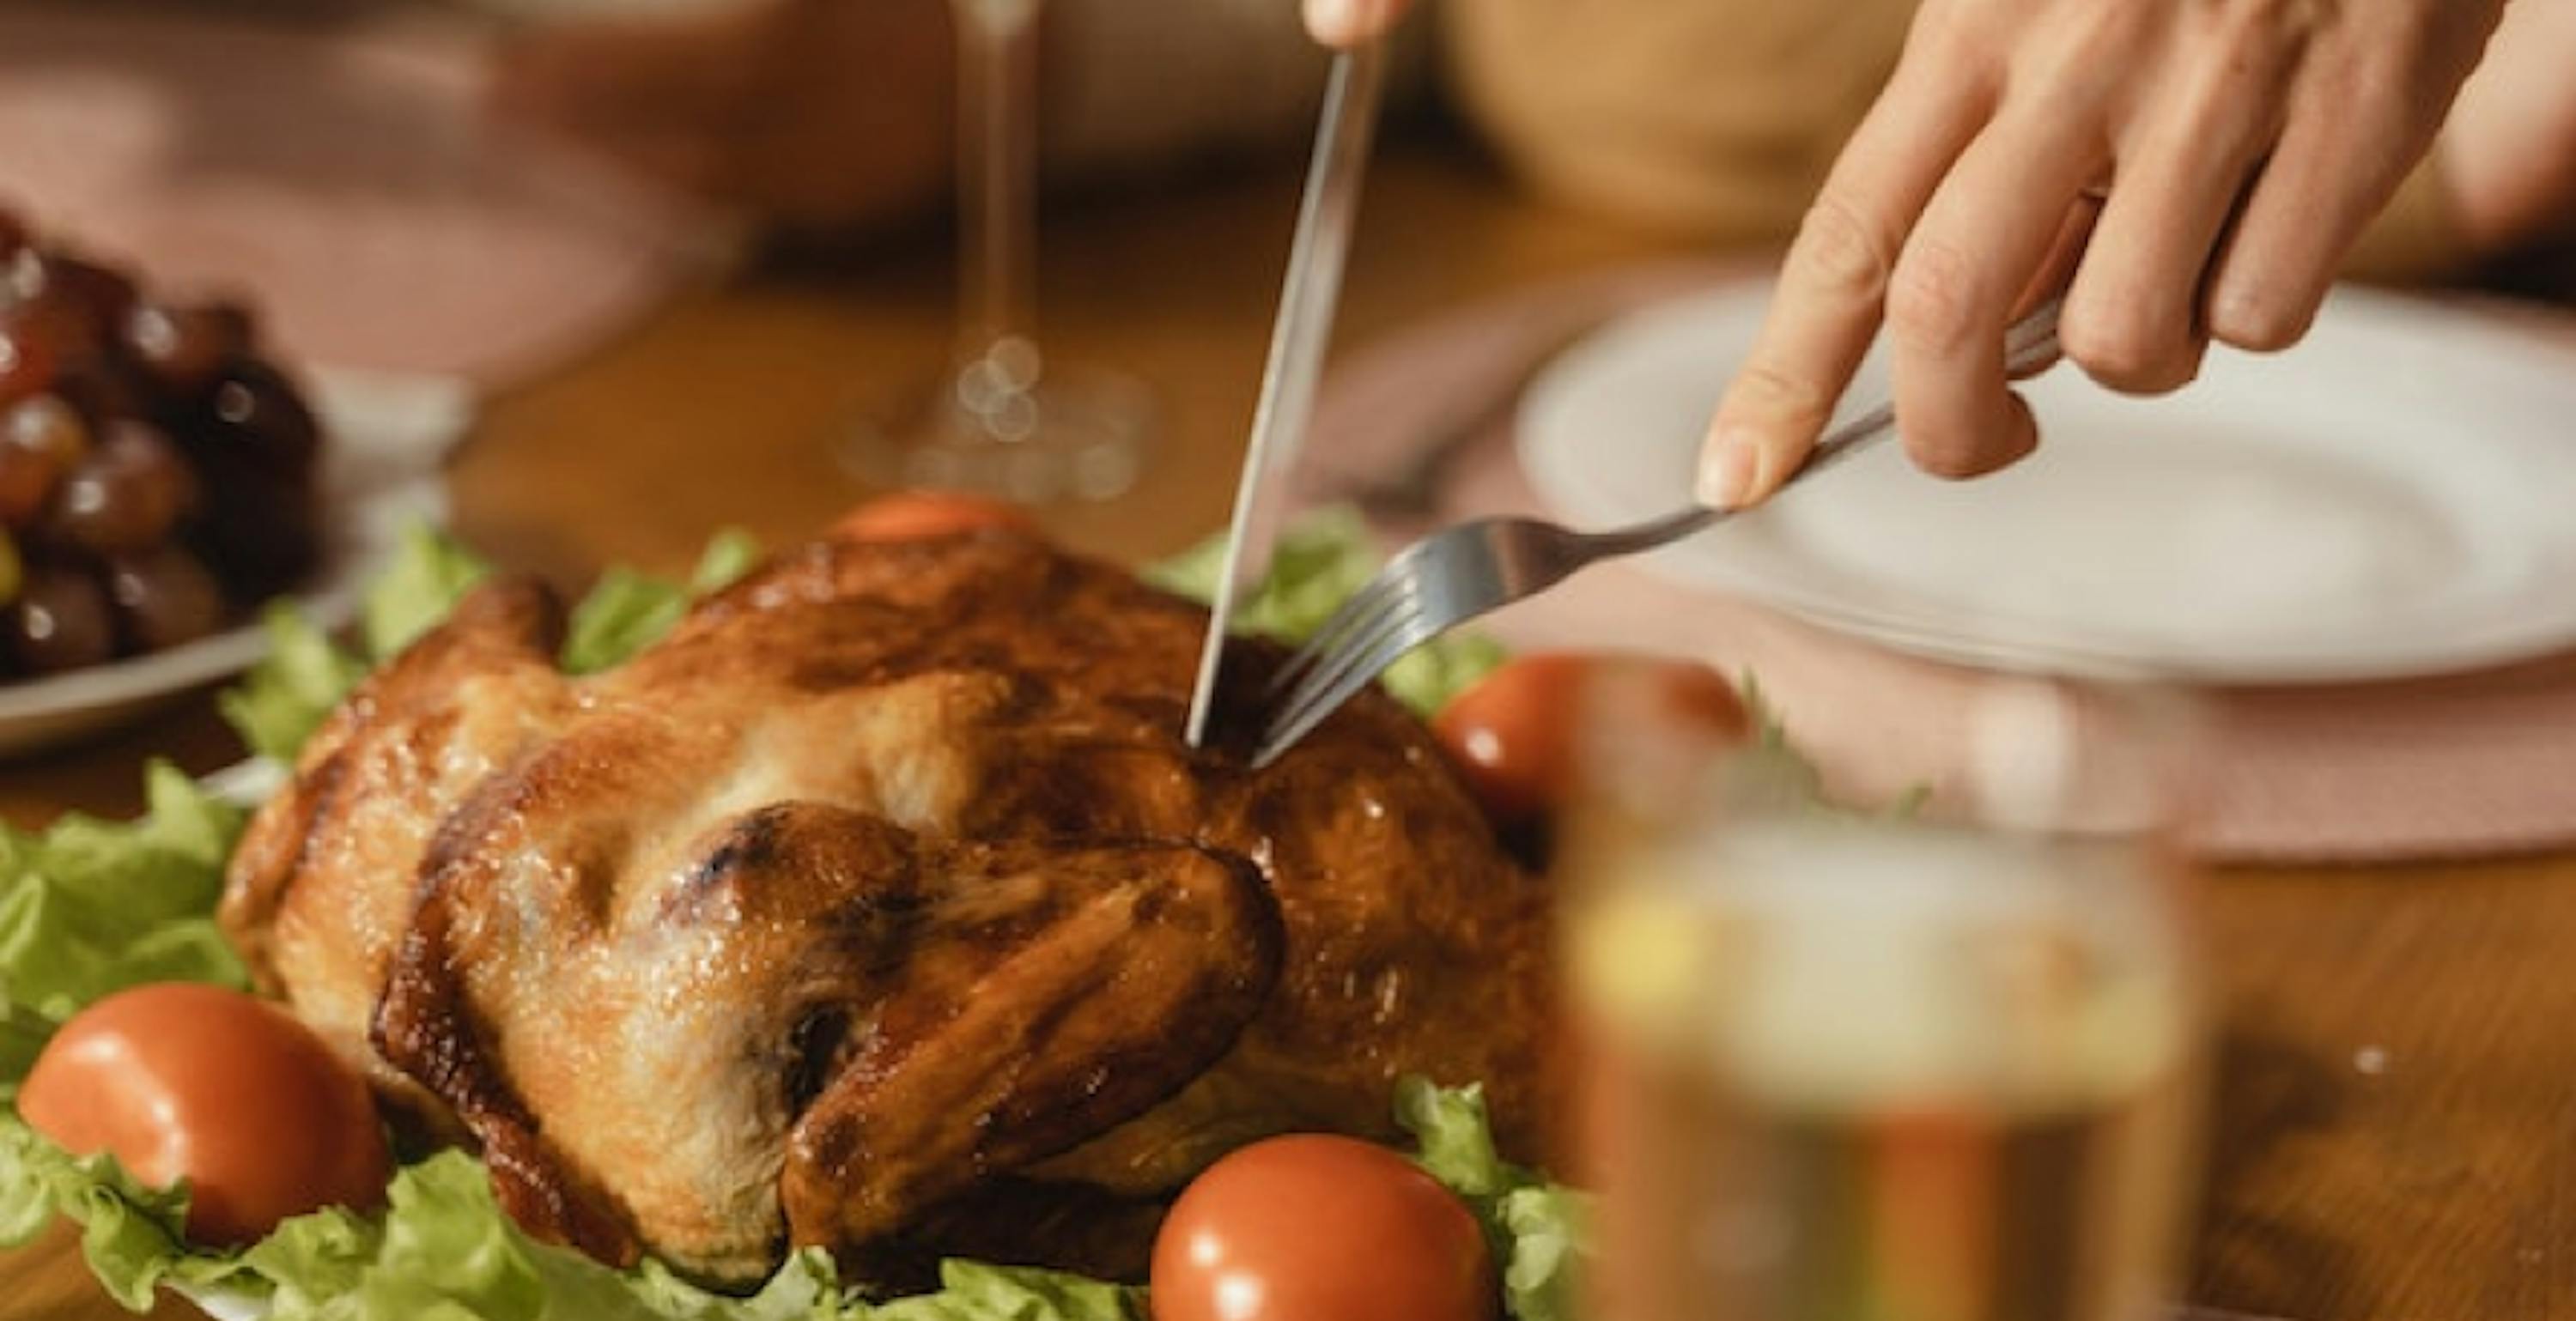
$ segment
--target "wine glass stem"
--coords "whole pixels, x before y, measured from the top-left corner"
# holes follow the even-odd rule
[[[956,0],[960,62],[960,290],[962,305],[961,364],[1033,363],[1036,149],[1036,48],[1039,0]]]

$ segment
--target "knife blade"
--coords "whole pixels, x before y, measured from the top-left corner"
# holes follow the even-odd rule
[[[1213,608],[1192,698],[1185,736],[1192,747],[1204,747],[1213,721],[1234,618],[1267,578],[1296,458],[1304,443],[1339,300],[1383,83],[1383,52],[1373,43],[1336,56],[1305,187]]]

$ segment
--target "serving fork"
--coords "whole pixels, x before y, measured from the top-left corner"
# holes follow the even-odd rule
[[[1735,510],[1695,507],[1630,527],[1587,533],[1532,518],[1502,517],[1471,521],[1431,534],[1398,554],[1322,626],[1272,679],[1266,690],[1253,763],[1257,768],[1273,762],[1402,656],[1457,626],[1549,589],[1593,564],[1657,549],[1727,520]],[[1790,480],[1801,480],[1864,450],[1891,432],[1893,404],[1883,403],[1823,436]],[[2016,379],[2044,368],[2058,357],[2058,302],[2052,299],[2009,329],[2005,344],[2006,371]]]

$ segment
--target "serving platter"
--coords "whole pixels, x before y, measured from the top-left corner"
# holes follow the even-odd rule
[[[311,401],[329,436],[322,470],[326,523],[322,565],[294,600],[318,624],[335,629],[354,618],[362,586],[408,525],[443,519],[445,508],[439,470],[445,456],[470,427],[474,411],[472,390],[453,378],[321,369],[308,374]],[[0,756],[24,755],[107,730],[247,668],[265,654],[265,632],[252,617],[225,631],[170,649],[55,676],[0,685]]]
[[[2270,360],[2216,350],[2197,384],[2163,400],[2116,397],[2064,366],[2025,387],[2046,438],[2038,456],[1992,479],[1952,485],[1921,476],[1891,444],[1793,489],[1769,507],[1652,557],[1648,570],[1676,582],[1759,600],[1812,623],[1912,654],[1973,665],[2081,673],[2149,673],[2213,684],[2309,684],[2465,672],[2576,645],[2576,522],[2564,512],[2576,481],[2576,361],[2473,309],[2348,288],[2337,293],[2302,347]],[[1747,281],[1634,312],[1564,355],[1537,379],[1523,404],[1517,442],[1534,489],[1557,513],[1585,524],[1617,524],[1669,512],[1687,498],[1693,458],[1720,389],[1753,340],[1771,290]],[[1883,348],[1869,356],[1846,407],[1883,398],[1889,380]]]
[[[178,1291],[214,1321],[262,1321],[272,1310],[265,1300],[233,1292],[182,1287]]]

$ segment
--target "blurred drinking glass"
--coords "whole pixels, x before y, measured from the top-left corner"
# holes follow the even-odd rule
[[[1072,366],[1042,353],[1035,337],[1037,186],[1036,61],[1041,0],[951,0],[959,47],[960,335],[952,366],[938,381],[860,419],[842,446],[846,462],[859,476],[882,485],[971,490],[1024,502],[1112,498],[1134,485],[1151,435],[1152,400],[1141,384],[1122,376]]]
[[[1921,805],[1906,814],[1853,815],[1820,807],[1807,780],[1774,749],[1720,756],[1654,737],[1654,722],[1620,714],[1617,688],[1594,693],[1595,729],[1619,732],[1617,757],[1595,759],[1595,803],[1568,832],[1568,942],[1587,1083],[1581,1148],[1602,1200],[1593,1314],[1602,1321],[2139,1321],[2168,1304],[2194,1194],[2205,1031],[2187,880],[2170,845],[2191,721],[2167,696],[2001,677],[1981,686]]]

